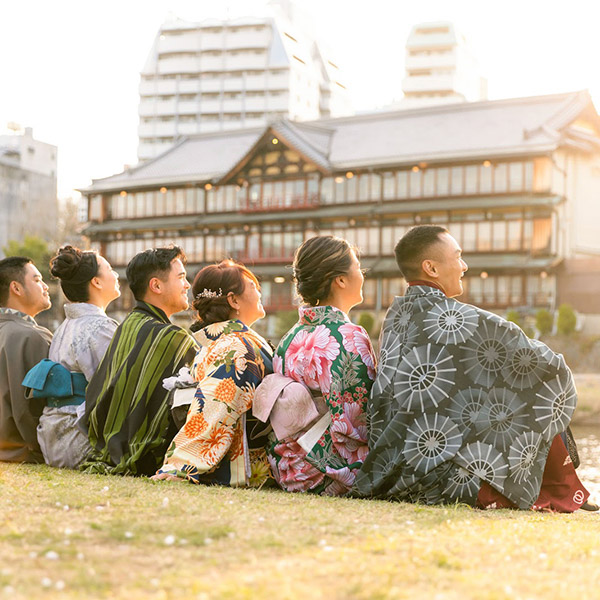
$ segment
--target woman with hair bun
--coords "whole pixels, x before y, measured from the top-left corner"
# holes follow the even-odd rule
[[[57,329],[53,337],[49,352],[49,360],[38,364],[30,373],[35,375],[29,382],[37,380],[58,368],[69,381],[65,389],[34,390],[34,395],[45,397],[47,403],[39,422],[37,435],[46,463],[56,467],[76,468],[87,455],[90,449],[88,438],[75,425],[85,409],[85,389],[109,345],[118,324],[105,313],[107,306],[120,295],[118,276],[106,259],[93,251],[82,251],[75,247],[67,245],[59,249],[57,255],[50,260],[51,274],[60,280],[60,285],[68,302],[64,306],[66,318]]]
[[[296,250],[293,267],[297,291],[304,304],[299,309],[299,321],[284,337],[277,348],[273,362],[275,372],[305,384],[311,391],[320,417],[309,428],[275,441],[270,447],[269,457],[275,477],[283,490],[339,495],[345,494],[352,487],[356,474],[368,452],[367,441],[366,405],[375,375],[375,358],[367,331],[349,321],[348,312],[363,301],[362,290],[364,280],[356,250],[345,240],[331,236],[319,236],[308,239]]]
[[[219,484],[235,486],[262,485],[271,474],[265,451],[266,438],[263,425],[252,419],[250,411],[256,388],[265,376],[272,372],[272,350],[268,342],[250,328],[255,322],[265,316],[258,280],[246,267],[231,260],[225,260],[218,264],[205,267],[198,272],[192,286],[193,304],[199,319],[194,325],[195,337],[200,347],[190,371],[198,385],[185,422],[167,451],[164,464],[153,478],[184,480],[194,483]]]

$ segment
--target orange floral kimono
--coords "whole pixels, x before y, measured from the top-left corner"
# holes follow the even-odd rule
[[[158,472],[174,475],[188,480],[193,483],[220,484],[235,486],[261,486],[271,474],[265,452],[266,436],[261,430],[265,426],[251,417],[251,409],[256,387],[266,375],[272,372],[272,351],[267,341],[240,321],[231,320],[207,326],[194,334],[200,347],[191,369],[191,375],[199,383],[184,425],[173,440],[167,452],[164,464]]]

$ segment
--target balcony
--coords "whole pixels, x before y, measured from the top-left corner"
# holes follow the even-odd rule
[[[290,264],[293,260],[293,256],[296,248],[290,249],[283,251],[280,249],[272,249],[272,252],[265,250],[259,253],[240,253],[239,260],[245,264]]]
[[[320,206],[320,197],[317,193],[306,196],[302,195],[290,196],[286,197],[280,196],[273,196],[269,198],[262,198],[255,200],[248,200],[245,205],[242,205],[241,212],[246,213],[266,212],[276,210],[301,209],[313,209]]]

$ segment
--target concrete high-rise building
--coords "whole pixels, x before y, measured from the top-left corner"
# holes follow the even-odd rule
[[[404,97],[401,103],[403,108],[408,108],[454,102],[478,101],[487,99],[487,80],[481,76],[479,65],[464,37],[450,21],[417,24],[413,27],[406,43],[405,75],[402,86]]]
[[[210,19],[195,23],[178,20],[166,22],[161,26],[142,72],[140,86],[138,160],[143,161],[156,156],[171,147],[179,138],[193,134],[260,126],[285,117],[302,120],[348,115],[351,111],[347,91],[341,80],[338,67],[295,16],[293,4],[281,1],[271,6],[272,16],[220,20]]]
[[[49,242],[56,237],[58,216],[57,199],[57,147],[34,139],[32,128],[26,128],[21,132],[15,127],[14,133],[0,136],[0,257],[4,256],[3,249],[10,240],[22,241],[26,235],[37,235]]]

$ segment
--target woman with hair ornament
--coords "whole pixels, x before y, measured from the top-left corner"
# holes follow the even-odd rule
[[[170,445],[163,464],[153,479],[183,480],[198,484],[218,484],[236,486],[261,486],[271,475],[265,449],[267,441],[265,427],[250,416],[256,388],[265,376],[272,372],[272,349],[268,343],[250,327],[265,315],[258,280],[246,267],[231,260],[225,260],[218,264],[205,267],[196,275],[192,288],[198,320],[193,326],[194,336],[200,347],[190,371],[192,377],[197,383],[195,395],[190,405],[185,422]]]
[[[298,293],[304,303],[299,309],[299,321],[283,338],[277,348],[273,363],[275,372],[304,384],[311,391],[318,414],[314,423],[298,431],[289,430],[280,440],[273,431],[268,457],[276,479],[284,490],[344,496],[352,487],[356,473],[367,454],[367,424],[365,415],[366,405],[375,375],[375,357],[368,334],[363,328],[351,322],[348,315],[351,309],[363,301],[362,291],[364,279],[356,251],[346,240],[330,236],[317,236],[306,241],[296,251],[293,268]]]

